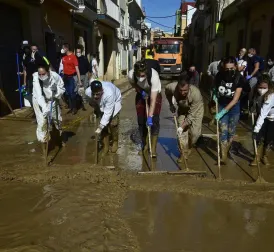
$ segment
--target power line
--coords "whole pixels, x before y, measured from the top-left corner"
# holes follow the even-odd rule
[[[148,20],[163,27],[170,28],[170,29],[174,29],[174,27],[170,27],[162,24],[154,21],[148,18],[145,18]]]
[[[168,18],[177,16],[180,14],[173,14],[175,15],[165,16],[154,17],[150,16],[146,16],[146,18],[157,18],[161,19],[162,18]],[[193,7],[187,10],[185,11],[187,12],[194,9],[198,9],[195,7]]]
[[[164,16],[160,17],[156,17],[146,16],[146,18],[168,18],[177,16],[179,14],[174,14],[176,15]]]

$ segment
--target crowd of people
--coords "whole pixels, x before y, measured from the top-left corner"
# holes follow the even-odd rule
[[[62,56],[57,72],[35,44],[30,45],[25,44],[22,60],[23,66],[23,83],[26,88],[37,119],[37,139],[44,144],[49,140],[49,128],[53,122],[62,137],[62,120],[60,102],[63,98],[69,109],[67,113],[77,114],[77,101],[81,104],[83,111],[87,102],[94,108],[94,112],[100,121],[94,134],[100,134],[103,144],[103,154],[110,152],[116,153],[118,149],[119,116],[122,106],[122,100],[121,91],[112,83],[98,80],[98,65],[95,55],[90,63],[83,53],[83,48],[79,45],[74,52],[69,44],[65,43],[62,47]],[[222,164],[226,164],[230,148],[236,133],[236,128],[241,115],[256,114],[256,119],[253,126],[253,139],[257,141],[259,159],[264,165],[269,165],[268,154],[273,144],[274,138],[271,128],[274,123],[274,90],[272,82],[274,77],[274,67],[272,59],[268,60],[266,68],[264,64],[264,60],[256,54],[256,50],[252,48],[248,51],[244,47],[239,53],[238,57],[226,57],[220,60],[216,60],[209,65],[208,74],[212,79],[211,93],[212,100],[211,105],[219,107],[214,119],[219,122],[220,134],[221,160]],[[142,148],[139,154],[142,155],[148,152],[148,127],[151,133],[151,154],[153,158],[157,158],[157,145],[160,128],[160,116],[162,105],[162,88],[159,63],[153,59],[152,53],[148,51],[146,59],[136,62],[133,70],[129,71],[128,76],[129,81],[136,92],[135,102],[138,126],[142,142]],[[199,86],[200,78],[195,66],[191,65],[186,73],[182,74],[177,81],[168,84],[165,88],[165,95],[170,107],[170,111],[178,116],[178,129],[177,134],[183,139],[184,151],[178,160],[179,164],[185,158],[187,159],[201,135],[202,125],[204,114],[204,100]],[[250,165],[256,165],[255,159]]]

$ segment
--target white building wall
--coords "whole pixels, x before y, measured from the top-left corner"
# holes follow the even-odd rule
[[[197,9],[189,5],[187,7],[187,25],[188,27],[191,23],[192,18]]]

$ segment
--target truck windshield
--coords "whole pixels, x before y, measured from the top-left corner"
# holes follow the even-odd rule
[[[178,44],[160,44],[156,45],[156,52],[160,54],[176,54],[180,52],[180,45]]]

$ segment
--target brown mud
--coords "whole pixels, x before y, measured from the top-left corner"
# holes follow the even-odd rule
[[[101,157],[98,165],[94,164],[94,152],[95,144],[93,138],[95,124],[90,118],[91,109],[86,112],[80,111],[76,117],[66,115],[64,123],[68,138],[67,146],[61,149],[53,141],[48,159],[53,161],[48,167],[44,167],[43,158],[35,134],[36,125],[28,121],[20,122],[20,128],[17,121],[0,121],[1,152],[0,167],[0,251],[124,251],[147,251],[151,252],[188,251],[250,251],[273,251],[274,243],[272,238],[274,215],[274,178],[273,167],[262,167],[263,174],[270,183],[261,185],[253,184],[257,177],[256,169],[248,166],[249,159],[253,158],[253,152],[249,134],[248,125],[239,125],[237,136],[228,166],[222,167],[222,181],[216,180],[218,173],[216,162],[216,140],[212,137],[205,137],[193,152],[188,162],[191,169],[206,171],[208,176],[204,178],[192,176],[148,175],[137,175],[137,171],[149,171],[146,158],[137,156],[139,141],[134,105],[134,92],[129,92],[124,94],[123,109],[120,117],[121,123],[118,153]],[[153,168],[158,171],[177,171],[184,168],[177,165],[176,160],[179,155],[174,125],[166,101],[164,101],[161,122],[161,131],[157,148],[158,156]],[[210,118],[205,118],[203,133],[209,135],[215,134],[214,127],[206,125]],[[107,166],[115,166],[114,171]]]

